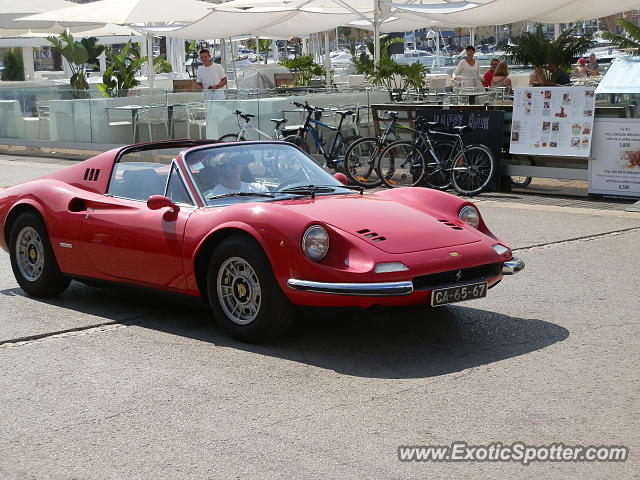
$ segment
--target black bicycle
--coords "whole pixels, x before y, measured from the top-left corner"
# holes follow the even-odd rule
[[[418,121],[416,127],[421,129],[413,130],[416,138],[412,141],[398,141],[390,144],[381,152],[377,164],[378,177],[389,187],[413,186],[423,184],[429,188],[445,189],[451,184],[460,195],[475,195],[484,190],[491,181],[495,170],[495,161],[491,152],[486,146],[479,144],[465,145],[462,134],[472,131],[472,127],[464,126],[454,127],[455,133],[436,131],[439,127],[438,123]],[[449,140],[433,141],[434,136]]]
[[[309,145],[306,140],[306,134],[309,132],[314,143],[318,154],[324,159],[324,165],[320,162],[321,166],[334,169],[339,169],[342,165],[345,155],[347,149],[352,142],[360,138],[358,135],[343,136],[342,131],[342,125],[346,117],[351,116],[355,113],[351,110],[337,111],[335,112],[340,118],[337,126],[331,126],[324,123],[319,120],[325,109],[320,107],[315,107],[305,103],[292,102],[292,104],[306,112],[306,117],[304,123],[297,133],[286,137],[282,140],[292,143],[305,152],[310,153]],[[320,127],[335,132],[329,150],[325,150],[325,141],[320,132]]]

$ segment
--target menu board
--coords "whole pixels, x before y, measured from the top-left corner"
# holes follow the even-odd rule
[[[622,196],[640,197],[640,119],[626,119],[604,118],[595,120],[594,127],[593,144],[589,166],[589,182],[588,187],[589,193]]]
[[[514,94],[510,146],[510,153],[523,154],[588,157],[590,153],[595,105],[594,87],[530,87],[515,89]]]

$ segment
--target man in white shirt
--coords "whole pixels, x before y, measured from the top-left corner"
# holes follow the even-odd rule
[[[199,58],[203,65],[198,67],[196,79],[196,84],[201,88],[205,90],[217,90],[217,92],[209,94],[208,98],[212,99],[219,98],[223,98],[223,89],[227,84],[227,80],[226,73],[221,65],[212,62],[211,54],[208,49],[203,48],[199,52]]]

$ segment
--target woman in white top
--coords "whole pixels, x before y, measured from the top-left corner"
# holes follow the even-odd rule
[[[460,61],[453,75],[454,80],[460,82],[460,86],[464,88],[483,88],[482,79],[480,75],[478,62],[474,59],[475,49],[471,44],[466,47],[466,57]]]

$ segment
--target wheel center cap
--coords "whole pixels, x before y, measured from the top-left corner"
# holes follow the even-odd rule
[[[234,296],[239,303],[247,303],[251,296],[251,292],[250,287],[245,278],[239,278],[234,281],[233,288],[233,292]]]
[[[37,251],[34,245],[29,245],[28,250],[28,259],[30,263],[35,264],[38,256]]]

